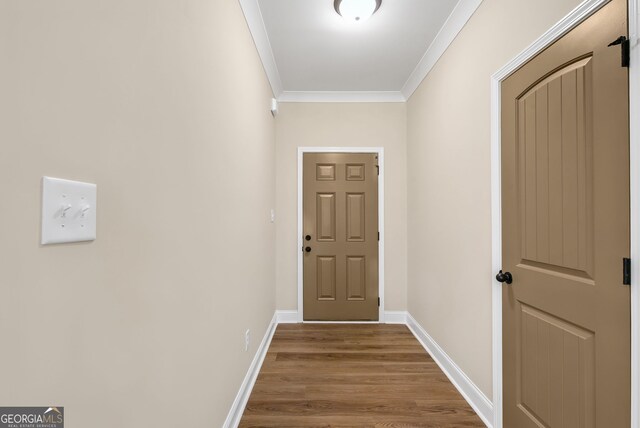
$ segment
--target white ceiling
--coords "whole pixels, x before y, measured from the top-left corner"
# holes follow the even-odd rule
[[[410,95],[439,57],[479,5],[482,0],[383,0],[380,8],[368,21],[355,23],[345,20],[334,11],[333,0],[240,0],[254,39],[275,94],[282,100],[304,100],[310,96],[331,102],[337,95],[367,94],[367,101],[372,99],[403,101]]]

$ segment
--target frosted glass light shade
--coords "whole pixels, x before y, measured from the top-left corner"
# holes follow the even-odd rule
[[[371,17],[375,11],[380,7],[381,0],[335,0],[334,5],[337,12],[346,19],[352,21],[364,21]]]

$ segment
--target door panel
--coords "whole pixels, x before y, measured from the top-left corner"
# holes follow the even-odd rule
[[[626,32],[626,1],[614,0],[506,79],[502,85],[502,138],[503,270],[513,272],[513,284],[503,286],[503,355],[504,427],[509,428],[546,427],[628,427],[630,422],[630,289],[622,284],[621,259],[629,256],[629,162],[627,69],[620,67],[620,49],[606,47],[609,43]]]
[[[321,242],[326,241],[336,241],[336,193],[317,193],[316,197],[317,197],[316,205],[317,211],[316,217],[317,225],[317,240]]]
[[[542,426],[558,427],[569,426],[595,426],[594,365],[595,357],[594,336],[592,332],[571,324],[561,319],[524,304],[519,304],[521,329],[518,347],[521,356],[518,362],[519,377],[521,381],[518,400],[522,412]]]
[[[335,164],[316,164],[316,181],[335,181]]]
[[[347,256],[347,300],[366,300],[366,277],[365,273],[366,259],[364,256]]]
[[[332,256],[317,256],[317,296],[318,300],[336,300],[336,257]]]
[[[365,180],[365,164],[346,164],[346,180],[351,181],[361,181]]]
[[[303,273],[304,320],[378,320],[378,192],[377,158],[375,154],[316,153],[303,155],[303,231],[304,237],[309,236],[310,240],[304,240]]]
[[[346,221],[347,231],[346,240],[352,242],[365,242],[365,193],[346,193],[347,203]]]
[[[561,69],[527,92],[518,101],[516,116],[518,121],[520,162],[520,203],[522,207],[522,253],[525,260],[547,265],[553,271],[556,266],[583,271],[589,270],[587,264],[593,259],[592,248],[593,215],[592,194],[592,155],[591,144],[592,136],[587,128],[585,118],[591,87],[591,58],[586,58]]]

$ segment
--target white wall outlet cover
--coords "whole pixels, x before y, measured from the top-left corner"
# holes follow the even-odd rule
[[[96,240],[97,185],[93,184],[48,177],[43,177],[42,186],[42,220],[41,245],[49,244],[89,241]]]

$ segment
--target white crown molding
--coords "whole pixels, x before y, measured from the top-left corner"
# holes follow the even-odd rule
[[[281,102],[406,102],[433,67],[481,3],[483,0],[460,0],[428,49],[400,91],[284,91],[283,86],[258,2],[258,0],[239,0],[243,12],[274,95]]]
[[[278,102],[406,102],[406,99],[402,93],[398,91],[284,91],[278,98]]]
[[[483,1],[481,0],[460,0],[455,7],[449,16],[422,58],[412,73],[409,77],[401,90],[404,97],[408,100],[444,53]]]
[[[269,39],[260,8],[257,0],[239,0],[242,9],[247,23],[268,79],[274,96],[278,98],[283,91],[283,87],[280,76]]]

